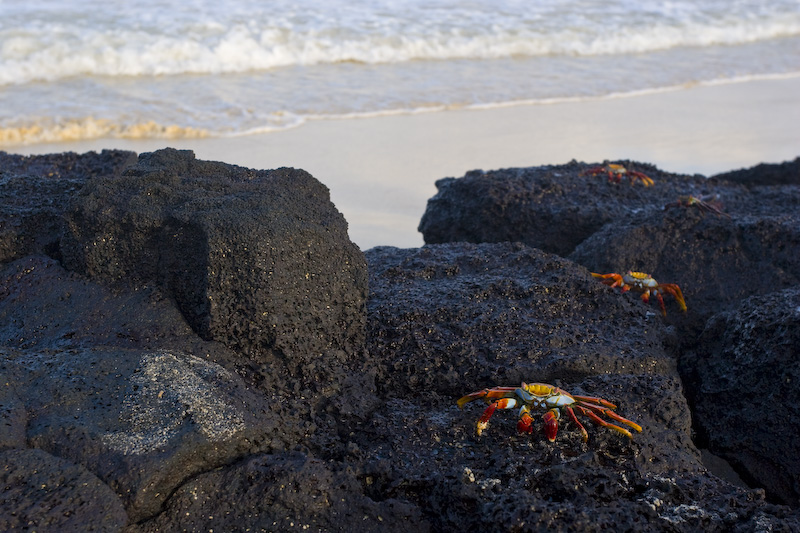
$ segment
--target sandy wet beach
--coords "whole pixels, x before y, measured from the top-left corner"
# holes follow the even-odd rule
[[[422,245],[422,238],[416,229],[429,197],[436,193],[435,181],[443,177],[463,175],[467,170],[564,163],[572,159],[589,162],[627,158],[652,163],[669,172],[712,174],[765,162],[779,162],[800,156],[800,76],[709,85],[624,97],[554,103],[352,119],[310,121],[297,128],[269,133],[229,138],[189,139],[101,139],[89,141],[0,147],[9,152],[32,154],[70,151],[80,152],[113,148],[145,152],[168,146],[193,150],[200,159],[216,160],[259,169],[287,166],[305,169],[330,188],[332,200],[350,223],[350,238],[364,250],[379,245],[414,247]]]

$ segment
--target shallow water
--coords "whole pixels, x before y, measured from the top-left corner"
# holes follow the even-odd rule
[[[0,0],[0,146],[101,138],[181,138],[237,136],[293,127],[311,119],[430,112],[453,108],[502,106],[523,102],[545,103],[576,99],[614,97],[686,86],[790,75],[800,72],[800,1],[706,0],[585,2],[578,0],[459,2],[442,0],[278,1],[236,0],[232,2],[148,0],[132,3],[73,0],[65,2],[42,1],[19,5]]]

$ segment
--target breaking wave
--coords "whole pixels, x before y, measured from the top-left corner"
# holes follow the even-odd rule
[[[161,2],[140,2],[138,11],[87,13],[70,19],[69,14],[0,6],[0,12],[7,11],[0,24],[0,84],[18,84],[36,81],[49,81],[78,76],[157,76],[161,75],[239,73],[284,67],[351,62],[374,64],[427,60],[484,59],[557,55],[582,56],[641,53],[673,48],[739,44],[800,35],[800,10],[795,2],[777,2],[768,9],[757,2],[736,3],[737,9],[722,1],[653,3],[619,0],[588,8],[579,2],[544,1],[531,8],[527,3],[508,0],[483,6],[468,3],[411,1],[399,8],[387,1],[360,2],[356,7],[310,1],[305,11],[286,1],[276,2],[268,12],[254,0],[237,1],[238,9],[226,11],[205,0],[206,9],[169,11]],[[140,19],[150,3],[165,20]],[[73,4],[92,4],[91,0],[79,0]]]

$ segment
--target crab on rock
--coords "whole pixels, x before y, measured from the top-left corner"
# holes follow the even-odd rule
[[[496,409],[511,409],[519,407],[519,419],[516,427],[520,433],[532,433],[533,419],[530,414],[532,410],[544,410],[543,420],[545,437],[551,442],[555,441],[558,430],[558,423],[563,410],[581,431],[584,443],[588,440],[588,433],[576,416],[576,411],[596,424],[614,430],[632,439],[630,431],[618,425],[603,420],[599,415],[603,415],[632,428],[638,432],[642,430],[641,426],[615,413],[616,405],[601,398],[573,395],[557,387],[541,383],[523,384],[519,387],[497,387],[472,393],[461,398],[456,402],[459,408],[472,401],[481,399],[489,404],[477,422],[477,433],[479,437],[487,427],[489,420]]]
[[[632,184],[639,180],[646,186],[650,186],[654,184],[654,180],[645,174],[640,172],[627,169],[625,166],[618,164],[607,164],[607,165],[591,167],[585,170],[582,174],[587,174],[593,176],[600,174],[608,174],[609,182],[620,183],[623,177],[627,176]]]
[[[669,203],[664,206],[665,210],[675,207],[681,207],[686,208],[691,207],[695,207],[699,209],[701,213],[711,212],[719,216],[730,218],[730,215],[722,211],[720,202],[718,200],[707,197],[699,198],[689,195],[684,196],[679,196],[675,202]]]
[[[592,276],[602,279],[603,283],[612,287],[621,287],[622,292],[626,292],[630,290],[641,293],[641,298],[646,304],[651,296],[655,295],[661,309],[662,315],[666,316],[666,310],[662,295],[664,293],[672,295],[679,305],[681,310],[685,312],[687,308],[680,287],[676,284],[660,284],[648,274],[640,272],[630,271],[623,275],[616,273],[602,274],[592,273]]]

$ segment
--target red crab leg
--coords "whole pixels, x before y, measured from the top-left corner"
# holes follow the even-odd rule
[[[600,404],[598,405],[594,405],[591,407],[602,409],[604,407],[612,409],[616,409],[618,407],[616,405],[604,399],[597,397],[580,396],[576,395],[571,396],[576,400],[590,404]]]
[[[662,314],[665,318],[667,314],[665,304],[662,296],[660,292],[656,291],[655,293],[657,298],[658,303],[660,307]]]
[[[632,439],[633,438],[631,433],[625,429],[621,427],[607,422],[603,420],[592,411],[588,409],[584,409],[580,407],[577,407],[581,413],[588,417],[596,424],[616,431]]]
[[[517,401],[513,398],[502,398],[490,404],[479,419],[477,423],[477,433],[479,437],[486,428],[487,428],[489,420],[496,409],[508,409],[516,407]]]
[[[687,309],[681,290],[677,284],[660,284],[659,289],[672,295],[678,303],[682,311],[685,312]]]
[[[641,426],[632,421],[621,416],[612,410],[614,408],[605,408],[599,405],[597,405],[580,401],[578,406],[588,409],[597,414],[603,414],[615,420],[623,423],[641,432]],[[604,400],[600,400],[611,405],[614,405]]]
[[[510,393],[512,396],[517,387],[497,387],[490,389],[484,389],[464,396],[457,400],[457,406],[462,409],[465,404],[478,399],[488,399],[507,397]]]
[[[636,171],[630,171],[630,169],[627,173],[631,175],[631,182],[635,181],[634,177],[641,180],[645,186],[650,186],[654,184],[654,180],[648,176],[640,172]]]
[[[578,419],[574,412],[574,410],[570,407],[566,407],[565,409],[573,422],[577,425],[580,430],[582,434],[583,442],[588,442],[588,432]]]
[[[623,281],[623,277],[619,274],[615,273],[605,274],[591,273],[593,277],[601,279],[604,284],[608,285],[612,288],[615,288],[619,286],[623,286],[623,292],[626,290]]]
[[[627,419],[608,409],[597,408],[599,406],[587,405],[579,405],[581,406],[576,406],[581,412],[598,424],[615,430],[631,438],[633,438],[629,431],[613,424],[611,424],[601,419],[598,414],[603,414],[616,421],[620,422],[629,426],[638,432],[642,431],[641,426],[632,421]]]

